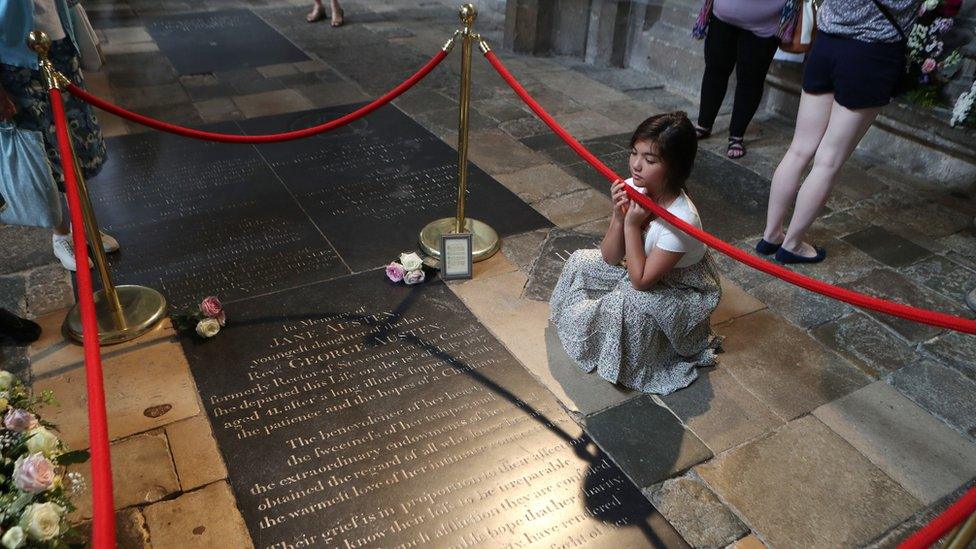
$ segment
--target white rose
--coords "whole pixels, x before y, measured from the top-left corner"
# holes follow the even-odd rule
[[[213,337],[215,335],[220,331],[220,323],[218,319],[214,318],[206,318],[197,323],[196,329],[196,333],[202,337],[207,338]]]
[[[407,272],[403,279],[406,284],[411,285],[420,283],[425,280],[425,272],[421,269],[411,271]]]
[[[0,390],[6,390],[13,386],[16,381],[16,377],[9,372],[4,370],[0,370]]]
[[[939,4],[939,0],[926,0],[924,4],[925,11],[930,11],[935,9]]]
[[[423,261],[417,253],[404,253],[400,255],[400,262],[406,272],[422,269],[421,268]]]
[[[43,426],[38,426],[28,432],[29,437],[26,442],[29,453],[41,453],[48,457],[50,457],[57,451],[59,440],[57,436]]]
[[[5,549],[17,549],[23,546],[25,542],[25,534],[23,530],[20,526],[14,526],[6,531],[3,535],[2,539],[0,539],[0,544],[2,544]]]
[[[63,509],[59,506],[50,502],[38,504],[31,504],[25,510],[20,521],[21,528],[25,529],[30,538],[40,541],[45,541],[56,537],[60,531],[61,516]]]

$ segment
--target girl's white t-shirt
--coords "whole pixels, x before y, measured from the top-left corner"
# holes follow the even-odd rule
[[[685,254],[674,267],[681,268],[688,267],[701,261],[705,254],[705,245],[667,222],[656,217],[649,225],[645,234],[644,243],[645,253],[650,254],[653,248],[657,247],[667,251],[684,252]],[[682,220],[700,229],[702,225],[696,208],[684,191],[666,210]],[[643,189],[635,186],[631,177],[625,182],[643,193]]]

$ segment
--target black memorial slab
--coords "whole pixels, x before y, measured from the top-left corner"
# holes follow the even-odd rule
[[[339,257],[253,147],[246,145],[212,144],[159,133],[146,133],[108,139],[110,156],[101,174],[91,182],[90,192],[101,226],[121,242],[123,250],[110,256],[116,284],[142,284],[161,290],[175,308],[190,305],[213,293],[228,301],[350,273]],[[232,133],[239,131],[234,124],[209,125],[208,130]]]
[[[550,231],[547,239],[543,242],[539,256],[533,264],[530,275],[523,294],[525,298],[541,301],[548,301],[563,269],[565,263],[573,252],[582,249],[599,248],[602,236],[557,229]]]
[[[386,106],[343,128],[312,138],[286,143],[259,145],[258,149],[353,270],[358,271],[385,265],[403,251],[416,249],[420,229],[435,219],[455,216],[457,193],[457,152],[393,106]],[[502,237],[551,226],[548,220],[472,163],[469,167],[466,215],[489,223]],[[308,127],[343,115],[359,105],[349,105],[340,107],[240,121],[243,131],[252,134],[266,134]]]
[[[635,487],[583,433],[546,389],[537,383],[441,282],[411,287],[390,284],[381,269],[236,303],[228,326],[212,341],[185,340],[184,346],[246,522],[257,548],[304,546],[341,547],[600,547],[687,546]]]
[[[163,53],[168,57],[179,74],[184,75],[257,67],[267,65],[305,61],[309,57],[249,10],[223,10],[211,12],[161,16],[146,18],[147,29]]]

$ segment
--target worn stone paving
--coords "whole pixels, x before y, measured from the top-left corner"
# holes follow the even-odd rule
[[[476,55],[474,61],[471,160],[558,226],[506,239],[501,254],[475,266],[475,278],[448,284],[474,314],[560,400],[693,547],[780,547],[891,546],[946,505],[976,476],[976,338],[854,309],[774,280],[719,255],[725,293],[712,325],[726,339],[718,367],[706,369],[692,386],[662,399],[620,390],[578,370],[561,349],[548,324],[547,297],[565,254],[600,238],[610,211],[606,182],[549,133]],[[202,3],[98,0],[85,3],[108,59],[104,70],[87,75],[91,91],[121,105],[175,123],[192,125],[364,101],[386,91],[426,61],[457,28],[456,6],[439,1],[345,2],[346,27],[305,24],[306,2],[297,0],[208,0]],[[227,473],[173,329],[166,322],[147,337],[103,350],[121,547],[246,547],[252,545],[226,479]],[[972,318],[962,296],[976,284],[976,199],[943,191],[885,164],[885,159],[855,153],[811,235],[832,254],[824,264],[796,267],[797,271],[864,292]],[[2,367],[33,379],[36,389],[53,389],[62,405],[46,413],[75,448],[87,446],[82,352],[59,333],[65,308],[73,302],[69,277],[52,258],[47,231],[0,226],[0,306],[40,320],[46,335],[30,347],[0,346]],[[583,64],[578,61],[498,53],[531,93],[609,166],[626,174],[628,134],[644,116],[664,110],[696,111],[696,100],[669,89],[659,75]],[[725,139],[704,140],[690,188],[708,230],[750,251],[761,231],[770,175],[791,139],[792,122],[760,114],[747,135],[748,155],[736,163],[723,158]],[[146,19],[160,15],[248,8],[309,55],[310,61],[180,76],[146,30]],[[429,78],[395,102],[398,107],[450,145],[456,146],[457,51]],[[107,137],[147,130],[103,113],[100,118]],[[501,51],[500,28],[478,28]],[[74,517],[83,524],[90,516],[83,503]],[[721,136],[728,117],[723,113],[714,134]]]

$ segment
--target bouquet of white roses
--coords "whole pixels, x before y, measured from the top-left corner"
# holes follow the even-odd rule
[[[0,370],[0,412],[2,419],[0,426],[0,547],[7,549],[30,548],[44,548],[57,549],[83,543],[78,534],[68,525],[67,514],[74,509],[69,497],[83,488],[83,482],[79,474],[65,472],[66,465],[87,461],[87,451],[70,452],[54,432],[54,426],[44,421],[36,414],[35,409],[39,403],[53,403],[53,398],[49,391],[37,396],[9,372]]]
[[[393,282],[403,282],[409,285],[417,284],[425,281],[425,274],[422,260],[417,253],[401,253],[399,262],[394,261],[387,265],[385,272],[389,279]]]

